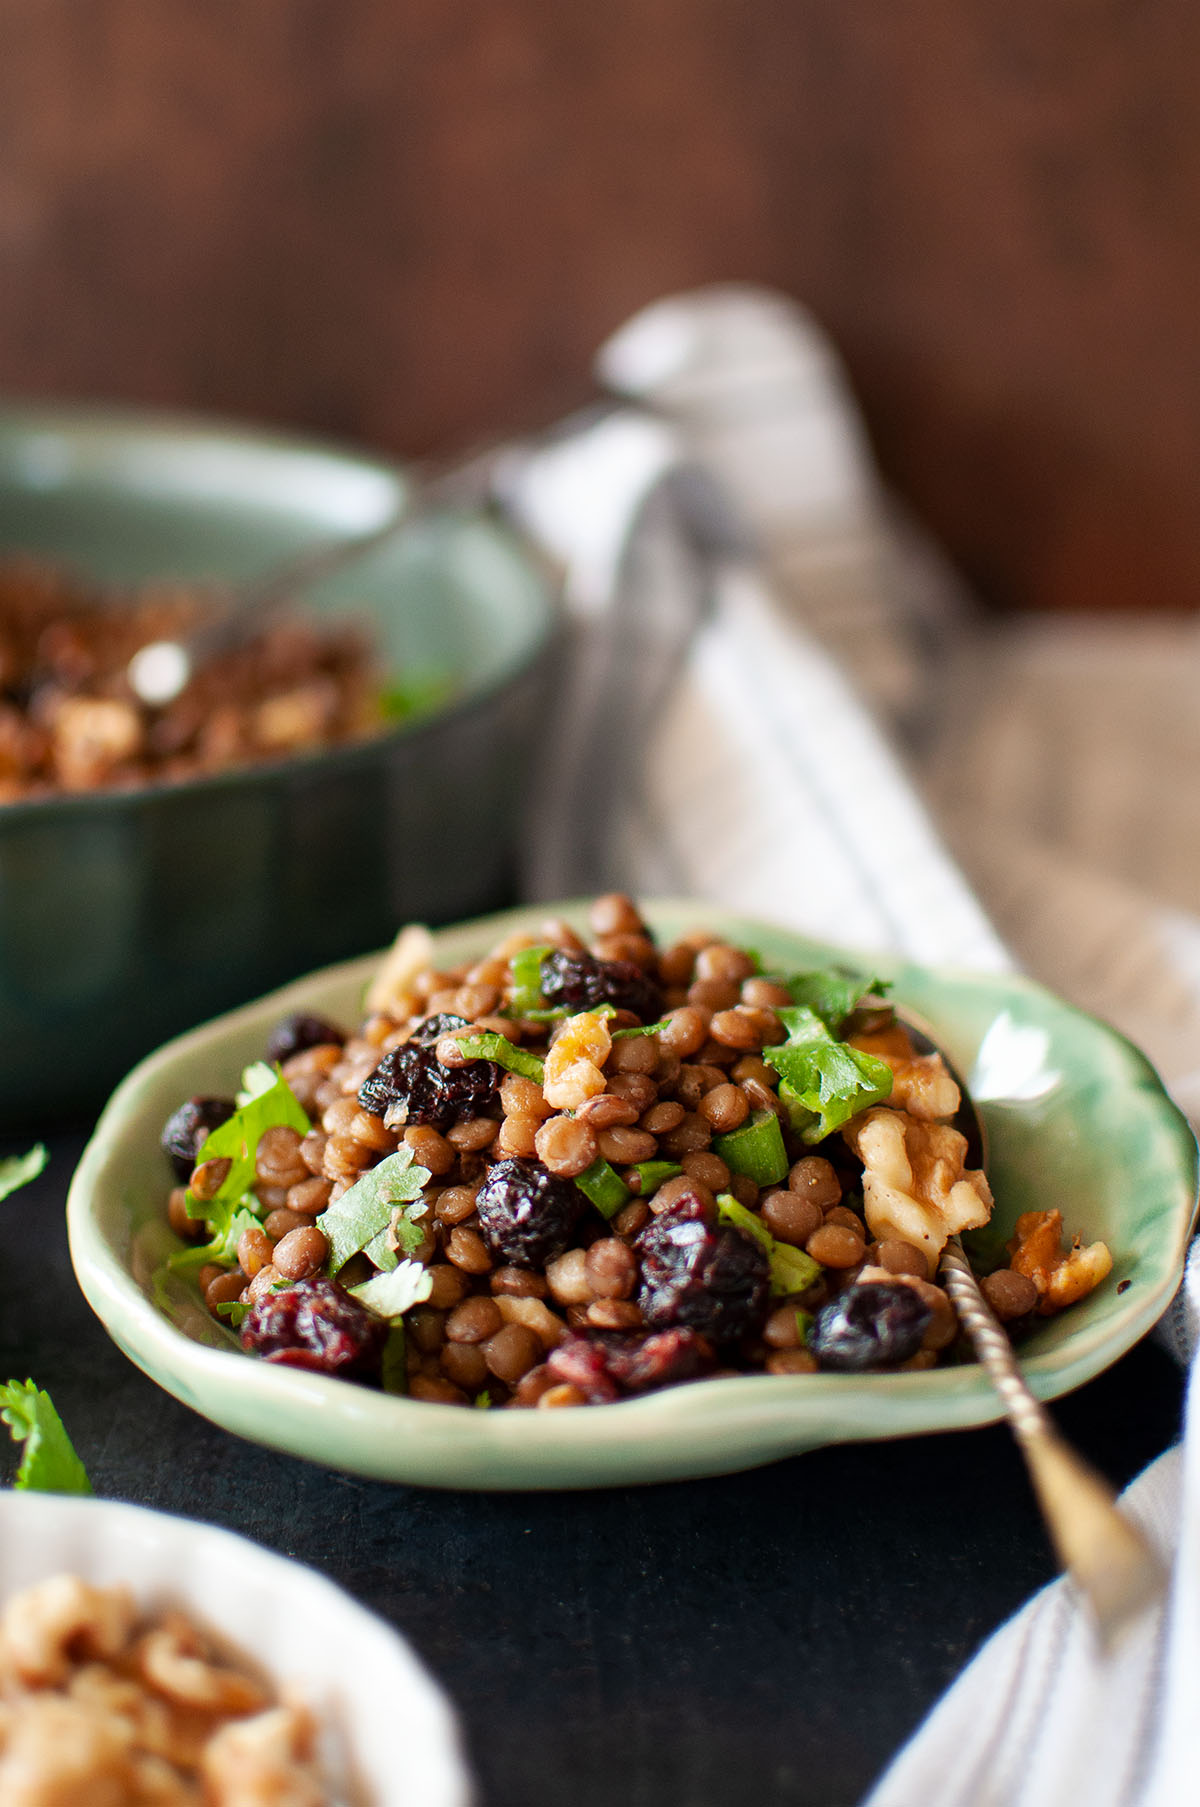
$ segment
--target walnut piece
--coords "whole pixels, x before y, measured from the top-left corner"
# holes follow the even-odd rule
[[[896,1238],[921,1247],[929,1259],[931,1273],[949,1236],[988,1222],[993,1202],[987,1179],[982,1170],[965,1170],[966,1138],[949,1124],[923,1121],[900,1110],[878,1105],[850,1122],[842,1134],[863,1163],[864,1212],[868,1226],[878,1241]]]
[[[1084,1247],[1077,1235],[1068,1250],[1062,1247],[1062,1213],[1057,1209],[1049,1211],[1032,1211],[1021,1214],[1016,1223],[1014,1238],[1007,1244],[1011,1268],[1032,1280],[1038,1290],[1038,1315],[1051,1315],[1085,1297],[1105,1279],[1112,1269],[1112,1255],[1102,1240]]]
[[[611,1036],[605,1019],[597,1013],[583,1012],[568,1019],[551,1046],[545,1060],[543,1091],[546,1102],[558,1110],[575,1111],[591,1097],[606,1091],[606,1083],[602,1068],[611,1050]]]
[[[891,1106],[919,1120],[930,1121],[953,1118],[961,1104],[961,1093],[939,1052],[918,1055],[904,1026],[895,1022],[884,1030],[858,1033],[849,1037],[850,1045],[885,1062],[893,1072],[893,1087],[889,1102]]]

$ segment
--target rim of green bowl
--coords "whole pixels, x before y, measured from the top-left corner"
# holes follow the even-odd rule
[[[492,672],[407,722],[394,723],[362,739],[190,777],[85,793],[57,793],[0,804],[0,828],[33,815],[130,809],[170,797],[271,783],[313,770],[338,771],[371,762],[393,747],[448,728],[539,670],[550,656],[562,632],[561,603],[563,577],[544,552],[508,520],[486,510],[442,510],[440,516],[483,528],[521,563],[531,580],[531,629],[515,652]],[[268,454],[319,456],[385,479],[397,504],[413,486],[407,468],[340,441],[203,414],[121,406],[115,403],[46,404],[9,402],[0,406],[0,441],[15,430],[102,431],[132,439],[158,436],[236,445]],[[324,538],[337,538],[331,528]]]

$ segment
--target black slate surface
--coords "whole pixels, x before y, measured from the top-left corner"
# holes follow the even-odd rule
[[[804,1807],[851,1807],[986,1634],[1053,1573],[1053,1562],[1019,1459],[1004,1429],[820,1451],[744,1475],[693,1483],[587,1494],[460,1495],[394,1487],[332,1474],[230,1437],[160,1391],[116,1349],[77,1291],[67,1253],[62,1203],[84,1138],[61,1136],[37,1185],[0,1204],[0,1378],[31,1376],[52,1393],[99,1493],[217,1522],[274,1546],[330,1575],[409,1636],[456,1702],[486,1807],[733,1807],[747,1802]],[[1175,1438],[1181,1414],[1182,1380],[1169,1358],[1146,1342],[1056,1409],[1065,1432],[1120,1484]],[[0,1447],[0,1477],[12,1471]]]

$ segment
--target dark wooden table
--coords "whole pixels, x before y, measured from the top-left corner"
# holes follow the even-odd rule
[[[221,1523],[321,1569],[405,1633],[455,1700],[485,1807],[762,1807],[851,1807],[983,1638],[1054,1570],[1020,1461],[1003,1429],[821,1451],[753,1472],[704,1482],[585,1494],[445,1494],[350,1479],[239,1441],[199,1418],[140,1374],[112,1344],[75,1286],[67,1252],[62,1204],[83,1137],[57,1137],[48,1170],[35,1185],[0,1205],[0,1378],[31,1376],[52,1393],[100,1494]],[[1063,1428],[1114,1481],[1125,1482],[1177,1434],[1182,1380],[1168,1356],[1146,1343],[1058,1409]]]

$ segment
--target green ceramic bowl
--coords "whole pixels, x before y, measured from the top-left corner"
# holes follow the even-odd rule
[[[420,525],[306,595],[315,612],[368,617],[388,667],[444,670],[455,682],[454,702],[418,722],[359,745],[278,761],[199,781],[0,806],[0,1129],[95,1109],[132,1062],[169,1035],[323,963],[377,947],[406,916],[444,922],[507,900],[514,823],[540,717],[556,610],[546,574],[510,534],[483,517],[443,517]],[[404,503],[405,478],[389,466],[300,440],[200,422],[88,409],[0,409],[0,552],[25,549],[115,583],[154,577],[248,579],[301,548],[369,530]]]
[[[461,1488],[571,1488],[656,1481],[735,1471],[833,1441],[891,1437],[988,1423],[1001,1416],[993,1390],[975,1365],[896,1375],[753,1376],[686,1385],[615,1405],[553,1412],[471,1411],[390,1397],[344,1382],[252,1360],[238,1352],[233,1335],[210,1317],[195,1291],[154,1279],[167,1253],[178,1244],[163,1219],[170,1176],[157,1140],[165,1118],[186,1094],[230,1091],[281,1013],[303,1007],[353,1022],[375,963],[367,959],[323,972],[176,1040],[139,1066],[114,1094],[72,1182],[68,1210],[73,1262],[87,1298],[125,1353],[169,1391],[236,1434],[340,1469],[384,1479]],[[1091,1379],[1133,1344],[1160,1316],[1178,1283],[1196,1204],[1197,1154],[1194,1137],[1146,1061],[1118,1034],[1023,978],[929,971],[871,957],[870,968],[894,979],[895,998],[931,1024],[951,1059],[969,1077],[989,1138],[989,1169],[997,1201],[990,1237],[1002,1240],[1022,1210],[1060,1206],[1071,1229],[1107,1240],[1116,1260],[1112,1277],[1079,1307],[1045,1323],[1023,1347],[1027,1376],[1038,1395],[1052,1397]],[[661,903],[644,912],[662,936],[705,925],[781,964],[813,964],[842,953],[787,931],[697,905]],[[448,965],[478,955],[513,928],[536,929],[545,905],[442,931],[437,956]],[[586,908],[568,904],[552,909],[582,925]]]

